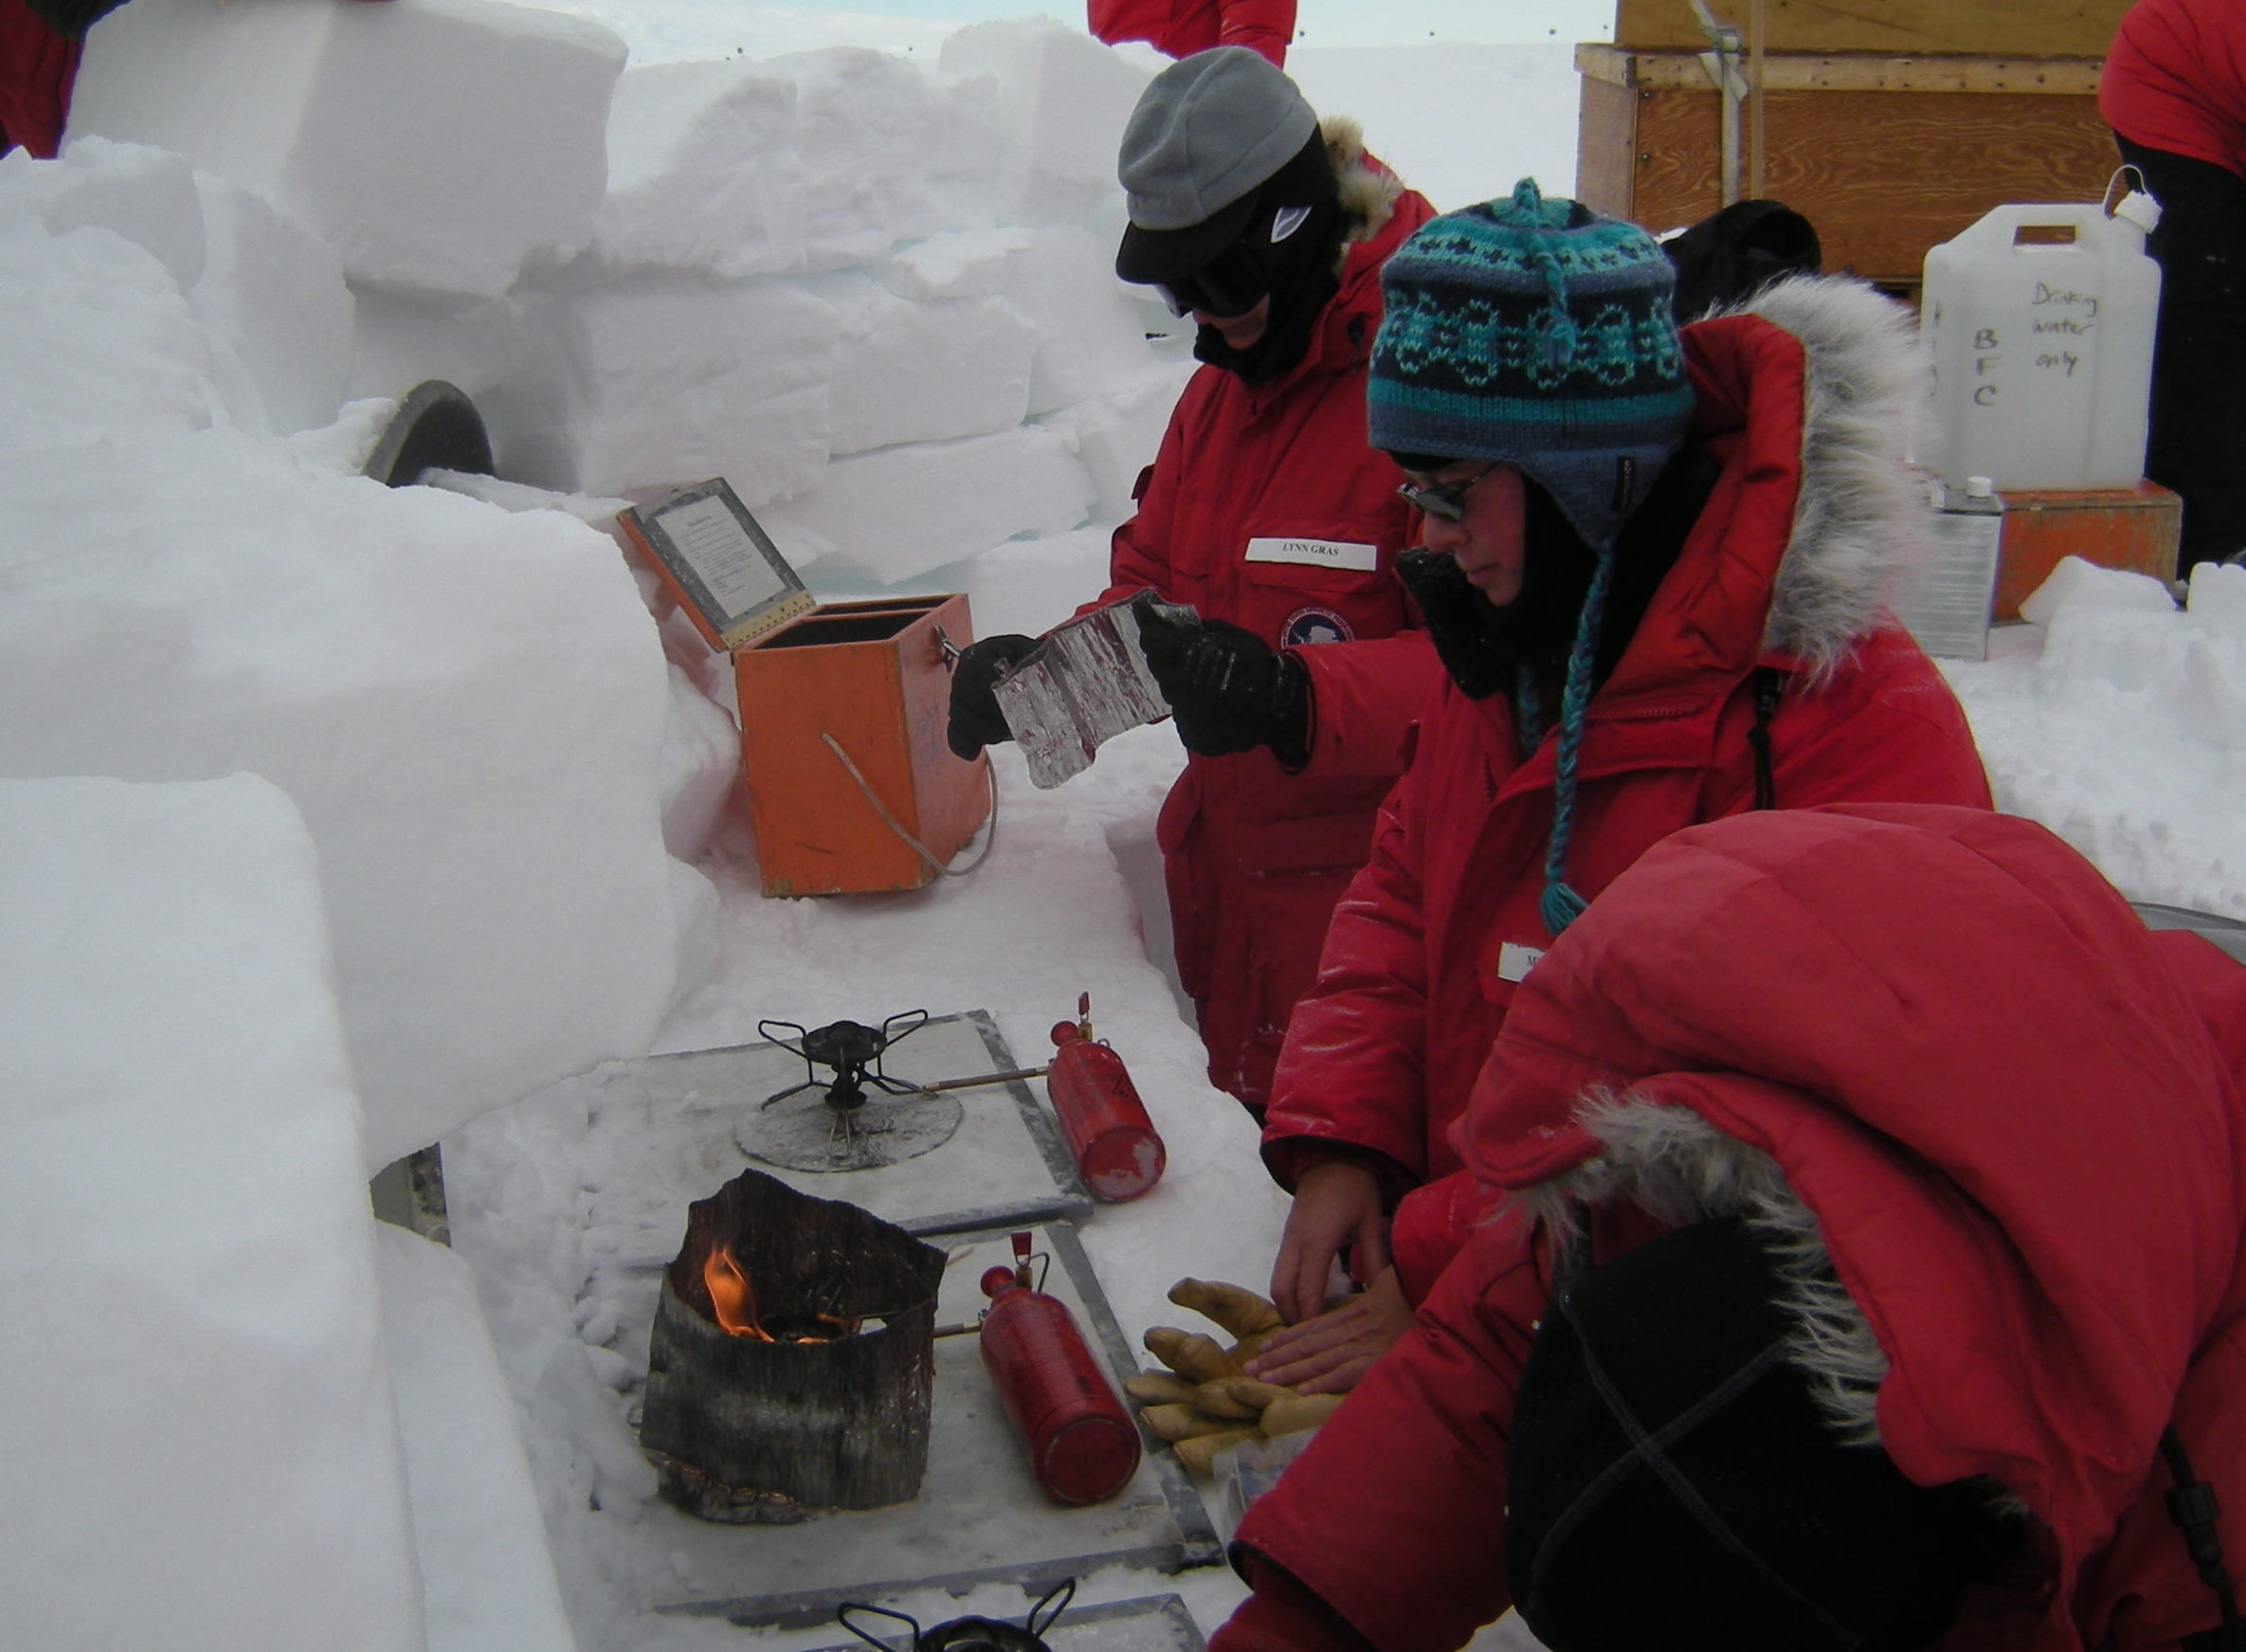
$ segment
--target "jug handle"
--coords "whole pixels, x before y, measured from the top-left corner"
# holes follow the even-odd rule
[[[2099,204],[2107,219],[2118,218],[2148,233],[2158,223],[2161,209],[2140,169],[2131,163],[2124,163],[2111,175]],[[2116,198],[2116,186],[2122,191]]]

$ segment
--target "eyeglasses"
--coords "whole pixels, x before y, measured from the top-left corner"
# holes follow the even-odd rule
[[[1396,489],[1399,496],[1423,514],[1447,522],[1458,522],[1463,519],[1468,496],[1476,484],[1499,466],[1494,462],[1461,481],[1420,485],[1407,482]]]
[[[1155,283],[1174,315],[1182,317],[1194,310],[1223,320],[1247,314],[1269,291],[1268,276],[1260,263],[1244,243],[1236,242],[1192,274]]]

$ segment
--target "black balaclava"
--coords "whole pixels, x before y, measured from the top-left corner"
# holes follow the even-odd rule
[[[1243,350],[1232,350],[1214,328],[1204,326],[1197,331],[1195,357],[1256,385],[1281,376],[1302,359],[1318,318],[1338,291],[1342,244],[1348,226],[1337,198],[1338,186],[1323,135],[1316,132],[1299,153],[1260,187],[1242,241],[1265,272],[1271,300],[1265,328],[1255,343]],[[1307,207],[1310,215],[1283,240],[1274,245],[1270,237],[1282,209]]]

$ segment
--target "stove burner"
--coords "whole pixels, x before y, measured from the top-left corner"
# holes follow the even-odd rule
[[[840,1171],[892,1164],[929,1153],[951,1138],[964,1115],[957,1099],[884,1075],[881,1063],[887,1048],[928,1024],[928,1011],[918,1008],[887,1018],[878,1028],[845,1019],[812,1029],[788,1021],[760,1021],[758,1030],[767,1040],[806,1059],[806,1080],[769,1096],[758,1111],[737,1128],[734,1139],[747,1155],[775,1166],[813,1172]],[[832,1079],[822,1080],[818,1068],[831,1068]]]

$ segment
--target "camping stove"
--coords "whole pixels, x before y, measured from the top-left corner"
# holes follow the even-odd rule
[[[878,1027],[844,1019],[811,1029],[788,1021],[761,1021],[757,1030],[766,1040],[805,1059],[806,1080],[771,1095],[735,1131],[736,1145],[751,1157],[781,1168],[816,1172],[844,1171],[895,1164],[932,1152],[951,1138],[963,1117],[962,1103],[948,1093],[888,1077],[881,1068],[887,1049],[929,1023],[928,1011],[916,1009],[891,1016]]]

